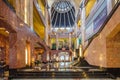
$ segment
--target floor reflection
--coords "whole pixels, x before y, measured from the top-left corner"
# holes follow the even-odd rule
[[[86,71],[84,70],[91,71],[104,71],[101,69],[97,68],[93,68],[89,66],[80,67],[72,66],[71,62],[55,62],[53,63],[48,63],[46,64],[42,63],[37,66],[36,67],[35,65],[33,69],[30,69],[30,70],[43,71],[72,71],[74,72],[77,71],[75,72],[80,71]],[[29,71],[29,68],[28,70]]]
[[[112,75],[106,72],[102,69],[98,68],[94,68],[90,66],[83,66],[75,67],[77,66],[72,66],[71,62],[67,62],[62,61],[60,62],[47,63],[47,64],[42,63],[36,66],[31,69],[24,69],[16,70],[20,73],[17,75],[21,75],[20,76],[24,73],[25,74],[21,77],[27,77],[25,76],[27,71],[27,76],[30,75],[30,76],[33,75],[33,77],[37,77],[37,78],[39,77],[40,79],[39,78],[38,80],[43,80],[43,79],[42,79],[40,78],[45,78],[44,79],[45,80],[114,80]],[[54,78],[52,79],[47,79],[49,78]],[[24,80],[28,80],[26,79],[21,79]],[[34,72],[34,76],[32,73]],[[35,80],[37,80],[37,79],[32,79]],[[29,80],[33,80],[31,79],[29,79]],[[38,74],[39,76],[37,76]],[[17,80],[16,78],[15,80]],[[20,80],[19,78],[18,80]]]
[[[71,70],[71,66],[72,66],[70,62],[53,62],[55,63],[50,63],[44,64],[42,63],[37,66],[34,67],[35,70],[44,71],[67,71]]]

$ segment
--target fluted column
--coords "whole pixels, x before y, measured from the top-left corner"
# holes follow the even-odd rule
[[[25,23],[29,25],[32,30],[33,22],[33,0],[23,0],[25,1],[24,8],[24,19]]]
[[[20,0],[16,0],[16,6],[15,4],[16,9],[16,13],[19,17],[20,18],[24,21],[24,7],[25,1]]]
[[[30,17],[29,20],[29,24],[32,31],[33,29],[33,0],[29,0],[30,4],[29,2],[30,5],[28,6],[30,7],[29,16]]]
[[[48,22],[49,24],[48,19],[48,11],[47,6],[46,4],[45,13],[45,20],[46,24],[45,29],[45,41],[48,46],[48,32],[49,26]]]
[[[56,32],[56,50],[58,50],[58,45],[59,47],[58,42],[58,34]]]
[[[79,46],[79,57],[83,57],[82,50],[82,46],[80,44]]]
[[[16,13],[19,17],[20,18],[27,24],[30,26],[31,30],[33,30],[33,0],[16,0],[16,6],[15,4]]]
[[[69,33],[69,49],[71,49],[71,33]]]
[[[75,35],[76,33],[75,39],[76,37],[75,44],[75,49],[78,49],[78,44],[79,46],[78,41],[78,36],[77,38],[78,34],[77,36],[78,29],[78,26],[76,22],[75,24]]]
[[[82,40],[82,45],[84,48],[85,42],[85,24],[86,12],[84,4],[81,10],[81,28]]]
[[[46,25],[45,30],[45,41],[48,46],[48,27]]]

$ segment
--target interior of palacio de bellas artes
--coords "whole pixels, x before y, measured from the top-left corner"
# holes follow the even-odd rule
[[[0,0],[0,80],[120,80],[120,0]]]

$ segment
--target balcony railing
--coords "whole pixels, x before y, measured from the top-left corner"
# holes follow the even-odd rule
[[[97,33],[100,29],[102,25],[106,19],[108,15],[107,6],[107,1],[106,0],[102,0],[100,1],[94,5],[93,9],[92,9],[90,14],[86,20],[85,25],[85,32],[86,36],[85,40],[87,40]]]

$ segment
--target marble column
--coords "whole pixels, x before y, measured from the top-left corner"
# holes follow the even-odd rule
[[[51,60],[50,59],[50,56],[48,52],[47,53],[47,61]]]
[[[83,6],[81,10],[81,28],[82,40],[82,45],[84,48],[85,42],[85,23],[86,13],[85,6]]]
[[[29,12],[29,24],[32,31],[33,29],[33,0],[29,0],[29,5],[30,3],[29,8],[30,11]]]
[[[45,27],[45,41],[48,46],[48,29],[49,28]]]
[[[79,57],[83,57],[82,50],[82,45],[79,45]]]
[[[58,40],[58,34],[56,32],[56,50],[58,50],[58,45],[59,47]]]
[[[79,38],[77,37],[78,35],[77,36],[78,28],[77,23],[75,23],[75,39],[76,37],[75,42],[75,49],[78,49],[78,44],[79,46],[77,39]]]
[[[69,33],[69,49],[71,49],[71,33]]]
[[[49,24],[48,19],[48,10],[46,5],[45,12],[45,20],[46,24],[45,29],[45,41],[48,46],[48,30],[49,26],[48,22]]]
[[[16,6],[15,10],[16,8],[16,13],[20,19],[21,18],[24,22],[24,6],[23,6],[25,3],[25,1],[20,0],[16,0],[15,8]]]
[[[30,0],[23,0],[25,1],[21,0],[16,0],[16,1],[15,5],[16,13],[19,17],[20,18],[27,24],[30,26],[31,30],[33,30],[33,0],[28,1]]]
[[[52,24],[49,24],[50,23],[52,22],[51,17],[52,16],[49,16],[49,21],[48,19],[49,23],[48,21],[49,27],[48,29],[49,29],[48,35],[49,33],[49,43],[50,41],[49,45],[51,49],[52,48],[52,44],[51,40],[52,40],[51,36],[52,32]],[[51,15],[51,9],[49,5],[47,5],[48,13],[50,15]]]

